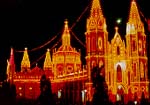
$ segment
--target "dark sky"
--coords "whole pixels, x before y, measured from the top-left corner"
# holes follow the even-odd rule
[[[57,37],[53,42],[42,48],[32,52],[29,52],[29,54],[31,62],[36,62],[36,61],[39,57],[45,53],[47,48],[51,48],[61,37],[61,34],[57,34],[62,31],[63,27],[64,21],[67,17],[69,24],[70,28],[74,23],[75,25],[72,30],[75,34],[77,36],[78,40],[75,37],[71,36],[72,40],[72,46],[78,48],[76,49],[81,49],[82,54],[85,54],[85,50],[84,46],[79,43],[79,39],[81,42],[85,43],[85,34],[84,34],[86,26],[86,20],[88,16],[90,8],[89,7],[82,16],[81,15],[88,6],[90,4],[91,0],[0,0],[0,56],[0,73],[2,73],[3,74],[6,69],[6,61],[9,57],[10,51],[10,47],[13,47],[15,51],[22,51],[26,46],[30,51],[34,48],[36,48],[44,44],[54,37],[56,35],[58,36]],[[125,32],[125,27],[129,10],[131,0],[101,0],[102,5],[103,9],[104,15],[106,18],[107,25],[109,34],[109,40],[114,34],[114,27],[116,24],[116,19],[118,18],[122,18],[122,22],[119,26],[120,30],[120,32],[124,38]],[[138,2],[138,6],[140,10],[145,16],[146,18],[150,17],[150,12],[145,12],[150,10],[150,6],[149,5],[148,0],[135,0]],[[22,58],[22,53],[16,52],[15,53],[15,57],[17,68],[20,64],[20,62]],[[76,23],[77,19],[81,16],[78,22],[77,21]],[[38,61],[43,63],[43,60]],[[58,47],[60,46],[55,46]]]

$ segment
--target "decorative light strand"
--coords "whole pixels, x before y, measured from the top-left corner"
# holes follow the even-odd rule
[[[35,64],[40,60],[45,57],[45,53],[42,55],[36,60],[31,64],[31,66]],[[49,49],[51,50],[56,47],[61,40],[61,39],[60,37],[59,41],[58,41],[52,46],[53,47]]]
[[[80,41],[78,37],[71,31],[71,29],[73,29],[75,26],[80,20],[84,14],[88,9],[90,4],[91,4],[92,0],[89,4],[84,10],[81,14],[73,24],[70,29],[70,30],[70,31],[73,35],[78,41],[79,43],[85,47],[86,47],[85,44],[82,43],[82,41]],[[30,50],[27,51],[30,52],[38,50],[44,47],[49,44],[55,39],[56,39],[56,38],[61,32],[60,30],[51,40],[38,47],[34,48]],[[35,64],[45,56],[45,54],[44,54],[41,56],[31,64],[31,66]],[[50,50],[56,47],[61,40],[61,39],[60,37],[59,41],[56,42],[50,49]],[[15,52],[23,52],[25,51],[15,50]]]
[[[70,29],[74,28],[74,26],[75,26],[77,22],[79,22],[81,18],[88,9],[92,1],[92,0],[91,1],[89,4],[84,10],[74,23],[71,27]]]
[[[57,34],[49,41],[40,46],[37,47],[30,50],[28,50],[28,52],[35,51],[40,49],[44,47],[53,41],[61,32],[60,30],[58,33],[59,34]],[[78,22],[79,22],[81,18],[88,9],[90,4],[91,4],[92,0],[89,4],[84,10],[81,14],[73,24],[70,29],[73,29],[77,23]],[[23,52],[25,51],[19,50],[15,50],[15,52]],[[55,46],[57,45],[56,43]],[[77,37],[76,39],[78,39]],[[81,41],[80,40],[80,42],[81,42]]]
[[[58,34],[56,35],[50,40],[42,45],[37,47],[30,50],[27,51],[30,52],[35,51],[44,47],[50,43],[56,38]],[[15,52],[24,52],[24,49],[23,51],[21,50],[15,50]],[[59,31],[59,33],[60,33],[60,32]]]
[[[61,37],[52,47],[50,50],[54,48],[58,45],[59,42],[61,42]]]
[[[75,38],[76,38],[79,43],[85,47],[87,46],[75,35],[73,31],[70,31]]]
[[[35,64],[40,60],[45,57],[45,53],[36,60],[32,63],[31,62],[31,66]]]
[[[145,22],[147,23],[147,19],[146,18],[140,10],[140,12],[141,16],[143,17]]]

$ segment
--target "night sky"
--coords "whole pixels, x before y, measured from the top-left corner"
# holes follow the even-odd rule
[[[23,51],[26,46],[30,50],[37,48],[42,45],[49,41],[55,36],[57,35],[56,39],[47,45],[43,47],[38,49],[39,50],[29,52],[30,59],[31,63],[37,61],[42,68],[43,60],[44,59],[38,60],[45,53],[47,48],[52,48],[55,43],[59,42],[56,47],[60,46],[61,42],[57,41],[61,38],[61,33],[63,29],[64,21],[67,18],[69,23],[70,28],[74,24],[76,25],[72,28],[72,32],[78,37],[71,36],[72,41],[71,43],[74,48],[75,46],[77,50],[81,49],[83,61],[85,53],[85,48],[79,41],[79,40],[83,43],[85,43],[85,36],[86,20],[89,14],[90,8],[87,7],[90,5],[91,0],[0,0],[0,57],[0,72],[1,76],[5,74],[6,66],[6,61],[9,57],[10,52],[10,48],[13,47],[15,51],[15,60],[18,70],[22,59],[22,53],[16,51]],[[109,34],[109,41],[114,35],[114,26],[117,26],[116,21],[118,18],[122,18],[122,23],[118,25],[119,27],[119,31],[124,39],[125,33],[125,29],[131,0],[101,0],[103,11],[106,18],[107,26]],[[138,7],[144,16],[141,18],[146,18],[150,17],[150,6],[147,0],[136,0],[138,3]],[[32,63],[34,64],[30,66],[34,66],[36,64]],[[84,14],[81,16],[82,12]],[[79,21],[76,20],[79,19]]]

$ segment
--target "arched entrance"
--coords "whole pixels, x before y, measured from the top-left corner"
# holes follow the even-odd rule
[[[123,85],[118,85],[117,89],[116,100],[116,101],[120,102],[124,102],[124,90],[122,86]]]

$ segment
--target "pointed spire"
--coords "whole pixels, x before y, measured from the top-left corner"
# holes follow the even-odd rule
[[[51,58],[50,51],[51,50],[47,49],[46,55],[44,63],[44,68],[43,66],[44,70],[49,69],[52,67],[52,63]]]
[[[101,8],[100,1],[98,0],[93,0],[91,10],[91,16],[95,17],[100,16],[100,17],[103,16],[102,9]]]
[[[118,27],[116,25],[115,29],[115,33],[114,38],[117,38],[119,35],[118,31]]]
[[[136,24],[136,21],[141,21],[140,17],[137,6],[135,0],[132,0],[130,9],[129,18],[129,22],[135,22]]]
[[[62,45],[67,46],[65,45],[70,45],[70,35],[68,25],[68,21],[67,18],[64,22],[64,30],[62,36]]]
[[[9,81],[10,77],[10,67],[9,60],[7,60],[7,68],[6,72],[7,76],[7,81]]]
[[[13,83],[13,79],[15,72],[15,65],[14,56],[14,52],[13,48],[11,48],[10,55],[9,61],[8,59],[7,62],[7,72],[8,78],[7,78],[10,82],[11,85]]]
[[[118,27],[115,27],[115,33],[118,33]]]
[[[27,70],[27,72],[30,68],[30,62],[28,53],[27,48],[25,48],[22,61],[21,62],[21,70],[22,72]]]
[[[90,14],[90,16],[87,20],[87,31],[94,30],[100,30],[107,31],[106,28],[107,28],[105,18],[104,18],[100,3],[100,1],[98,0],[93,0],[91,9]]]
[[[11,48],[10,57],[9,61],[10,65],[14,64],[14,52],[13,48]]]
[[[115,34],[112,40],[111,39],[111,43],[116,43],[117,45],[120,44],[120,43],[122,40],[120,35],[118,31],[119,29],[116,25],[115,30]]]
[[[132,0],[130,10],[129,17],[127,25],[127,33],[134,34],[138,31],[144,32],[144,26],[140,18],[139,11],[138,13],[138,8],[136,3],[135,0]]]

